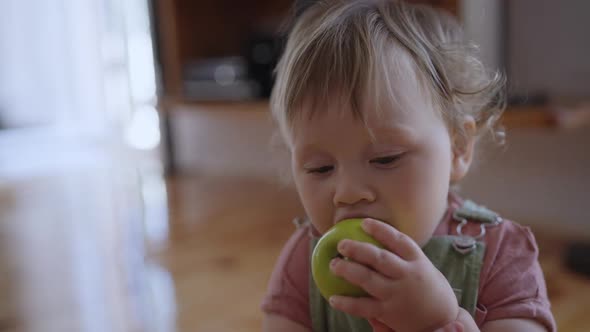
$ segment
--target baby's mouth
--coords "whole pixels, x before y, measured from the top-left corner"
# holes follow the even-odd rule
[[[352,215],[352,214],[350,215],[345,215],[339,218],[338,217],[334,223],[335,224],[341,222],[345,220],[352,219],[371,219],[380,220],[366,214],[358,214]]]

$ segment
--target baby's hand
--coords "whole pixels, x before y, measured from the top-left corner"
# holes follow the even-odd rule
[[[331,296],[330,303],[334,308],[353,315],[363,317],[374,323],[378,322],[398,332],[434,331],[454,321],[459,314],[459,307],[454,293],[446,279],[429,260],[418,245],[409,237],[388,224],[367,218],[363,223],[363,229],[381,243],[387,249],[380,249],[373,245],[351,240],[341,240],[338,246],[338,251],[351,260],[335,259],[331,262],[331,269],[333,273],[364,289],[371,297],[354,298],[342,296]]]

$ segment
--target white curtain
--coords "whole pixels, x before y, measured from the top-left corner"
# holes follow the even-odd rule
[[[100,7],[98,2],[93,0],[73,1],[38,1],[4,0],[0,14],[0,72],[0,104],[2,108],[2,118],[5,127],[54,126],[66,130],[72,130],[76,127],[84,127],[85,131],[97,132],[103,130],[107,119],[104,105],[101,68],[100,21]]]
[[[160,138],[158,115],[156,111],[156,79],[148,5],[150,0],[0,0],[0,176],[11,167],[18,170],[31,166],[46,167],[42,162],[57,162],[74,154],[66,146],[82,142],[117,144],[137,150],[157,152]]]
[[[87,135],[110,135],[112,130],[119,131],[122,135],[133,119],[135,110],[155,105],[155,77],[147,0],[2,0],[0,14],[0,123],[4,128],[49,127],[65,132],[75,132]]]

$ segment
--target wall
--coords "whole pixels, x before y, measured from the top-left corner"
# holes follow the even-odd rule
[[[502,0],[462,0],[460,6],[460,17],[464,27],[465,35],[466,39],[475,42],[479,47],[480,55],[483,63],[489,68],[498,69],[503,66],[502,51],[502,34],[500,22],[502,21]]]
[[[506,1],[510,13],[508,21],[508,49],[510,55],[508,59],[508,73],[513,82],[515,91],[520,93],[529,94],[537,92],[545,92],[553,99],[577,100],[590,98],[590,44],[588,34],[590,30],[590,22],[587,17],[590,12],[590,2],[585,0],[520,0],[518,1]]]

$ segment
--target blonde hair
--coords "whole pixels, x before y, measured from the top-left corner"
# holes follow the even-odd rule
[[[329,0],[316,3],[306,10],[294,25],[289,37],[283,54],[276,68],[276,81],[271,97],[271,111],[285,140],[296,118],[305,115],[312,117],[329,103],[336,101],[343,104],[356,117],[364,121],[366,116],[366,102],[382,100],[384,96],[391,102],[399,104],[403,101],[403,96],[391,82],[393,71],[404,80],[414,79],[422,92],[440,112],[450,132],[464,138],[467,134],[462,126],[465,117],[470,116],[475,120],[478,138],[489,132],[496,138],[503,139],[503,130],[496,125],[504,109],[504,77],[498,73],[489,73],[476,55],[476,48],[464,42],[462,29],[451,14],[427,6],[411,4],[395,0]]]

